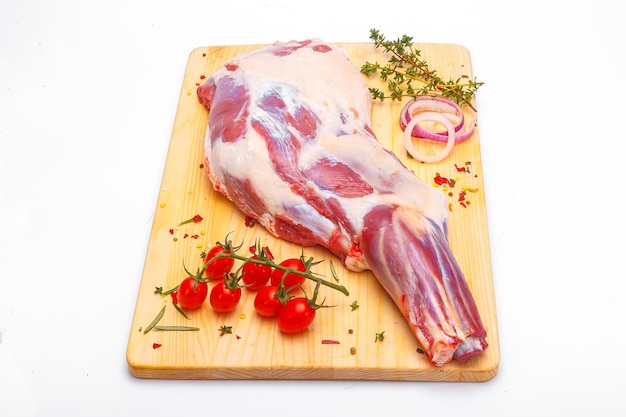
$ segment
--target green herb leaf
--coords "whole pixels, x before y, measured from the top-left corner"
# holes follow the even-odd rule
[[[154,328],[161,319],[165,313],[166,305],[164,305],[160,311],[151,323],[144,330],[144,334],[148,333],[148,332]]]
[[[230,326],[222,325],[219,329],[220,333],[220,336],[224,336],[226,334],[232,334],[232,326]]]
[[[189,317],[187,315],[178,304],[173,303],[173,304],[177,311],[187,319],[189,320]]]
[[[390,54],[388,62],[384,64],[365,62],[361,68],[361,73],[367,76],[373,76],[377,74],[387,85],[388,95],[376,88],[370,88],[370,92],[374,100],[383,101],[387,99],[394,101],[400,100],[404,97],[415,97],[419,95],[442,96],[455,101],[460,105],[464,103],[475,111],[471,101],[478,88],[485,83],[470,79],[468,75],[462,75],[457,80],[450,79],[446,81],[438,75],[437,71],[429,67],[427,62],[421,56],[421,51],[415,48],[413,44],[413,38],[405,35],[395,40],[388,40],[377,29],[370,29],[370,38],[374,43],[376,49],[380,48],[386,53]]]
[[[182,326],[154,326],[153,329],[163,331],[198,331],[199,329],[198,327]]]

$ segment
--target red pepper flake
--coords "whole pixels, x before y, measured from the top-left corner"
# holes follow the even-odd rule
[[[204,75],[200,75],[200,79],[203,80],[207,77]]]
[[[170,228],[169,231],[169,232],[172,236],[174,233],[174,229]]]
[[[199,237],[199,235],[195,234],[196,235],[192,235],[191,238],[194,239],[198,239]]]
[[[465,200],[466,192],[467,191],[463,191],[459,193],[458,201],[461,202]]]
[[[336,340],[323,339],[321,342],[323,344],[340,344],[340,342]]]
[[[245,226],[250,228],[254,227],[256,223],[254,219],[252,217],[246,216],[244,222]]]
[[[241,339],[241,336],[237,335],[236,334],[236,339],[239,340]]]
[[[270,260],[274,260],[274,257],[268,246],[266,246],[261,249],[267,254],[267,255]],[[256,248],[256,246],[254,245],[249,247],[249,251],[251,254],[255,254]]]
[[[184,238],[186,238],[190,235],[186,233],[185,233],[183,237]]]
[[[154,348],[152,349],[156,349],[161,347],[163,345],[158,343],[153,343],[152,347]]]
[[[190,223],[198,223],[202,221],[204,219],[198,214],[196,215],[190,219],[184,221],[179,224],[179,226]]]
[[[467,207],[465,203],[461,201],[459,204],[465,208]]]
[[[463,172],[467,174],[465,175],[470,175],[471,161],[466,161],[464,165],[465,166],[459,167],[455,162],[455,167],[458,172]]]
[[[435,178],[434,176],[434,181],[437,185],[441,185],[448,184],[450,183],[448,179],[444,177],[440,176],[439,172],[438,174],[437,172]]]

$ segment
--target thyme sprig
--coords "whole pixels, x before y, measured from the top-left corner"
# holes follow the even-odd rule
[[[451,78],[447,81],[440,77],[435,69],[429,68],[428,64],[421,56],[421,51],[415,48],[412,37],[405,35],[395,40],[388,40],[377,29],[370,29],[370,38],[374,43],[376,49],[381,48],[385,53],[392,54],[384,66],[377,62],[371,63],[366,61],[361,68],[361,73],[368,76],[379,75],[381,79],[387,83],[388,95],[380,89],[373,87],[369,88],[373,99],[382,101],[386,99],[393,101],[400,100],[404,97],[416,97],[420,95],[437,96],[442,96],[453,100],[459,104],[466,104],[475,111],[471,101],[478,88],[484,84],[473,79],[466,75],[462,75],[456,79]]]

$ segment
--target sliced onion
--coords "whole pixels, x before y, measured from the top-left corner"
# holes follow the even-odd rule
[[[447,116],[437,112],[428,111],[426,112],[420,112],[409,121],[404,131],[404,144],[407,151],[412,157],[420,161],[432,163],[441,161],[450,153],[456,142],[456,134],[455,127]],[[412,136],[413,127],[423,121],[433,121],[443,124],[447,129],[447,140],[445,148],[439,153],[435,155],[427,155],[417,151],[413,143]]]
[[[419,96],[406,104],[403,108],[400,115],[400,125],[403,130],[406,130],[408,123],[418,114],[425,111],[434,111],[445,115],[455,124],[454,129],[457,133],[455,137],[455,143],[459,143],[469,138],[473,133],[475,129],[475,122],[471,119],[467,122],[465,121],[464,114],[459,105],[455,102],[446,98],[441,97]],[[447,132],[436,129],[433,125],[426,127],[419,124],[414,124],[412,130],[412,136],[444,143],[448,143],[448,137]]]

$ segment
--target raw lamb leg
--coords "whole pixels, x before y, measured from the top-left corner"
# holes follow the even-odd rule
[[[390,152],[384,149],[370,128],[371,97],[362,77],[340,48],[316,40],[282,43],[241,55],[227,63],[198,88],[199,99],[210,111],[205,146],[208,174],[216,190],[224,194],[240,209],[276,236],[301,245],[323,245],[341,258],[347,268],[354,271],[371,270],[398,307],[433,364],[441,367],[453,358],[464,361],[480,353],[487,347],[486,336],[475,302],[447,241],[447,204],[444,194],[421,181]]]

